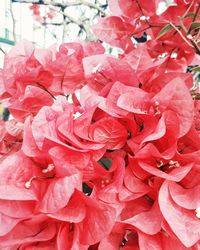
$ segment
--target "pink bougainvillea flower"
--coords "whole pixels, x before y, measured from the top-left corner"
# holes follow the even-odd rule
[[[161,229],[161,223],[163,219],[163,218],[158,205],[158,202],[155,201],[152,207],[149,211],[142,212],[132,217],[125,220],[123,220],[123,222],[133,226],[145,233],[151,235],[158,233]]]
[[[89,137],[93,140],[97,142],[99,142],[106,145],[107,149],[112,149],[110,150],[119,149],[124,146],[127,136],[127,131],[116,119],[109,117],[111,118],[103,118],[91,125],[89,129]]]
[[[125,22],[119,17],[115,16],[110,16],[112,17],[107,17],[103,19],[99,19],[98,24],[94,26],[93,27],[93,31],[96,36],[101,40],[106,42],[112,45],[123,49],[127,51],[128,47],[133,48],[133,45],[130,38],[133,32],[133,25],[130,24]]]
[[[175,203],[182,207],[190,210],[194,210],[200,207],[200,199],[199,194],[200,188],[200,184],[198,184],[192,188],[188,189],[188,188],[186,189],[176,183],[171,182],[169,185],[169,188],[170,194]]]
[[[1,165],[0,172],[0,180],[1,178],[0,187],[0,199],[11,200],[38,200],[37,195],[34,191],[30,189],[26,189],[25,184],[37,171],[37,169],[34,163],[20,151],[18,151],[2,159],[0,165]]]
[[[163,250],[174,249],[174,248],[178,250],[186,250],[189,248],[184,246],[183,246],[179,240],[174,237],[169,237],[169,236],[166,232],[162,231],[161,232],[155,235],[150,235],[139,232],[138,235],[139,246],[141,250],[144,250],[148,248],[153,248],[159,250]],[[194,246],[189,249],[195,250],[198,249],[198,245],[197,248]]]
[[[122,108],[121,109],[118,105],[117,107],[117,101],[120,96],[132,90],[132,87],[130,86],[126,86],[126,85],[122,83],[117,81],[111,87],[108,94],[107,95],[104,102],[102,101],[100,101],[99,105],[98,105],[100,109],[104,110],[107,113],[113,116],[118,117],[123,117],[127,115],[128,113],[127,111]]]
[[[17,120],[21,121],[25,121],[23,120],[29,115],[36,115],[39,110],[44,106],[53,104],[53,100],[51,96],[45,91],[38,87],[32,86],[27,86],[23,95],[17,99],[16,98],[16,97],[10,99],[7,104],[7,109],[8,107],[10,112]]]
[[[151,160],[148,161],[146,158],[145,160],[139,159],[138,162],[140,167],[147,172],[151,174],[168,180],[179,181],[183,179],[193,167],[193,163],[181,163],[181,160],[180,162],[175,160],[166,160],[161,157],[155,157],[154,159],[150,157]]]
[[[28,158],[24,156],[22,152],[16,152],[5,158],[1,160],[0,175],[0,195],[1,207],[0,211],[1,223],[1,235],[5,235],[7,233],[20,221],[33,215],[35,203],[38,199],[37,194],[32,190],[26,190],[25,185],[26,181],[32,176],[35,171],[35,166],[32,161]],[[19,211],[15,212],[15,211],[17,206]]]
[[[80,234],[80,238],[79,239],[81,244],[86,245],[92,245],[98,242],[111,232],[113,226],[115,222],[116,216],[116,211],[112,206],[102,202],[98,201],[91,197],[83,196],[82,194],[82,202],[84,202],[87,208],[86,212],[86,216],[82,222],[76,224],[77,230],[78,230]]]
[[[81,171],[82,176],[84,180],[87,180],[94,177],[99,175],[102,172],[100,167],[99,166],[96,161],[100,159],[103,155],[105,151],[105,147],[99,150],[84,150],[78,149],[71,147],[59,146],[55,146],[50,149],[49,150],[49,154],[54,163],[55,168],[58,176],[64,176],[73,174],[78,173]]]
[[[3,249],[6,247],[10,247],[11,250],[13,245],[16,248],[20,247],[20,246],[36,242],[43,242],[48,241],[54,237],[56,233],[56,223],[54,222],[48,221],[46,217],[44,216],[39,215],[27,220],[22,221],[10,232],[7,235],[0,237],[0,245]]]
[[[52,147],[49,151],[50,156],[54,163],[55,168],[58,176],[64,176],[79,173],[77,172],[81,171],[84,180],[89,178],[94,175],[95,175],[96,165],[91,160],[92,156],[89,152],[85,151],[81,151],[79,150],[77,151],[72,149],[68,149],[64,147],[56,146],[58,147]]]
[[[79,44],[75,44],[71,43],[73,44],[64,44],[60,47],[59,52],[56,53],[55,59],[54,59],[48,63],[48,68],[53,75],[53,83],[52,87],[53,89],[53,85],[57,86],[61,93],[68,94],[73,92],[76,88],[81,86],[82,85],[83,85],[84,76],[83,71],[82,60],[83,54],[80,54],[80,48],[82,51],[82,49]]]
[[[53,80],[52,84],[49,88],[50,92],[60,94],[67,94],[72,93],[78,88],[84,85],[84,75],[83,64],[82,59],[90,55],[103,54],[104,50],[103,46],[99,43],[92,42],[88,43],[77,43],[66,43],[61,45],[58,52],[55,54],[55,58],[52,58],[49,62],[48,60],[47,68],[53,76]]]
[[[3,74],[4,84],[8,93],[11,95],[18,95],[23,92],[27,85],[33,85],[37,86],[37,83],[47,88],[51,84],[52,78],[51,74],[44,70],[43,66],[40,62],[34,55],[35,47],[29,42],[25,40],[16,45],[6,56],[4,65]],[[42,55],[46,57],[46,52]],[[42,84],[47,84],[45,86]]]
[[[87,57],[86,56],[83,60],[84,71],[86,79],[91,83],[90,85],[94,88],[98,90],[100,90],[108,85],[108,83],[114,83],[117,81],[124,83],[126,85],[130,86],[134,86],[138,85],[138,82],[137,77],[134,70],[126,61],[122,60],[110,55],[105,55],[107,54],[101,55],[95,55]],[[128,78],[125,76],[129,76]]]
[[[32,157],[45,158],[43,152],[39,150],[39,149],[34,139],[31,128],[31,117],[29,117],[25,120],[24,125],[24,133],[22,146],[22,150],[26,156]]]
[[[73,42],[38,50],[30,42],[24,41],[15,46],[5,55],[4,66],[0,71],[0,100],[5,101],[12,117],[7,121],[0,121],[0,250],[115,250],[120,249],[193,250],[200,249],[200,170],[199,103],[199,90],[194,85],[193,73],[199,71],[198,29],[199,25],[199,2],[176,0],[160,12],[161,1],[108,0],[110,10],[114,15],[99,19],[99,23],[92,26],[99,42]],[[44,19],[40,14],[39,5],[30,7],[40,19]],[[117,47],[112,51],[107,43]],[[51,9],[46,18],[52,18]],[[109,51],[116,55],[107,55],[107,46]]]
[[[125,16],[131,18],[135,18],[140,17],[141,13],[140,14],[140,9],[141,7],[144,12],[143,11],[143,15],[147,15],[149,16],[154,15],[156,11],[157,3],[156,1],[151,3],[152,4],[148,4],[148,1],[139,1],[139,4],[136,3],[138,2],[134,2],[130,0],[119,0],[119,6]]]
[[[81,197],[82,197],[79,191],[75,190],[74,194],[73,194],[69,200],[68,204],[57,212],[48,214],[49,217],[54,218],[61,221],[69,222],[73,223],[77,223],[82,222],[86,215],[87,208],[86,204],[83,202]]]
[[[2,213],[0,213],[1,228],[0,232],[0,236],[4,236],[5,235],[12,230],[21,219],[22,218],[14,218],[6,215]]]
[[[131,250],[132,249],[139,250],[138,241],[138,235],[137,231],[132,228],[129,227],[125,224],[117,222],[114,226],[112,232],[106,237],[100,241],[99,248],[97,249],[101,250],[108,249],[112,250],[119,249]]]
[[[100,166],[101,166],[103,170],[96,176],[90,179],[90,182],[86,182],[86,184],[91,185],[95,193],[98,198],[99,199],[105,202],[115,204],[119,204],[118,195],[122,187],[124,174],[124,169],[125,163],[123,158],[118,155],[113,156],[111,152],[111,154],[105,154],[98,162]],[[98,170],[97,168],[96,171]]]
[[[3,99],[10,96],[9,93],[6,92],[6,89],[4,85],[3,76],[3,71],[4,70],[0,69],[0,97]]]
[[[173,80],[164,87],[158,94],[154,96],[153,100],[158,102],[161,110],[166,108],[173,111],[177,114],[180,123],[180,127],[179,137],[180,137],[186,134],[189,130],[192,124],[193,116],[193,102],[191,96],[188,91],[187,87],[183,84],[181,80]],[[185,107],[184,109],[180,108],[184,106]]]
[[[180,72],[181,73],[175,72],[164,72],[166,73],[161,73],[156,77],[155,77],[151,80],[144,83],[146,84],[143,84],[142,89],[143,89],[148,92],[152,92],[156,93],[160,92],[161,89],[167,84],[171,81],[177,78],[181,79],[185,84],[188,88],[188,89],[192,88],[193,84],[193,80],[192,75],[188,73],[184,73]]]
[[[145,77],[151,77],[146,73],[151,71],[149,70],[155,69],[156,65],[157,67],[157,62],[152,60],[152,58],[145,46],[138,44],[138,47],[130,52],[125,54],[122,60],[122,61],[127,63],[134,71],[135,72],[138,79],[139,80],[141,81]]]
[[[68,176],[61,178],[55,178],[50,182],[44,195],[42,198],[39,210],[43,213],[53,213],[65,207],[69,201],[70,197],[72,196],[75,189],[80,189],[80,176],[77,174],[69,176]]]
[[[179,80],[175,80],[177,81],[172,81],[165,86],[162,90],[151,99],[148,93],[140,89],[136,89],[132,88],[132,91],[121,95],[118,99],[117,104],[119,107],[124,109],[130,112],[137,113],[147,113],[151,112],[150,107],[154,102],[154,109],[155,115],[165,110],[169,110],[173,111],[177,114],[180,124],[180,128],[179,137],[180,137],[187,133],[192,125],[193,115],[193,102],[191,96],[188,92],[187,87]],[[181,109],[182,106],[184,106],[184,102],[187,109]]]
[[[89,141],[80,138],[74,134],[74,124],[75,126],[74,118],[74,114],[76,114],[74,107],[69,104],[68,106],[68,110],[63,112],[54,110],[53,108],[48,107],[44,107],[38,112],[37,116],[33,119],[32,126],[32,134],[36,144],[40,150],[45,148],[45,146],[47,151],[53,146],[60,145],[67,148],[71,150],[86,152],[92,150],[93,152],[98,154],[99,150],[105,153],[105,139],[103,142],[99,142],[89,137],[88,130],[87,132]],[[66,116],[68,119],[66,120]],[[121,126],[121,124],[118,125]]]
[[[182,243],[184,246],[189,247],[193,246],[193,245],[199,241],[200,237],[200,229],[199,218],[196,217],[196,213],[195,212],[179,206],[172,198],[173,196],[175,197],[176,196],[170,193],[169,187],[171,183],[169,181],[165,181],[162,186],[159,193],[159,205],[162,213],[165,219],[171,228],[172,230]]]
[[[68,142],[71,146],[85,150],[98,150],[102,149],[105,145],[106,144],[101,141],[99,141],[92,138],[89,133],[94,113],[96,109],[96,105],[90,109],[84,110],[80,108],[80,109],[77,113],[75,109],[74,112],[65,112],[58,117],[56,121],[57,131],[59,138],[63,139]],[[68,117],[67,121],[66,117]],[[75,116],[77,115],[78,117]]]
[[[18,151],[21,147],[23,136],[23,124],[19,122],[18,123],[15,119],[11,119],[11,120],[5,122],[1,120],[0,125],[0,152],[1,156],[13,152]]]
[[[143,89],[136,88],[132,88],[130,92],[120,95],[120,96],[117,101],[117,106],[126,110],[130,112],[136,113],[147,113],[147,112],[149,109],[150,103],[150,99],[149,94],[142,90]]]
[[[150,191],[150,187],[143,182],[138,178],[135,176],[131,169],[130,165],[128,165],[125,172],[124,177],[124,185],[120,191],[119,192],[119,198],[121,201],[125,201],[134,200],[145,195],[146,194]],[[129,162],[130,164],[130,161]]]
[[[79,242],[80,232],[73,227],[73,224],[69,223],[61,223],[59,228],[58,230],[56,244],[57,248],[55,249],[61,250],[64,248],[68,249],[72,249],[76,250],[80,249],[87,250],[89,246],[90,245],[84,245]]]

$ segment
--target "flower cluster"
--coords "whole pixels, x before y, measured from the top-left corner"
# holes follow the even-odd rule
[[[101,42],[80,43],[63,43],[59,48],[37,49],[31,43],[24,41],[15,46],[5,57],[4,67],[0,72],[0,97],[5,100],[12,117],[9,121],[0,122],[0,249],[5,250],[41,250],[76,250],[159,249],[187,249],[198,250],[200,246],[200,110],[199,102],[191,91],[193,84],[192,74],[186,72],[187,66],[197,64],[199,59],[196,29],[193,24],[199,20],[198,11],[198,1],[187,2],[178,0],[161,14],[156,13],[156,1],[149,1],[110,0],[109,5],[113,15],[100,20],[93,30],[100,39],[123,50],[118,57],[106,54]],[[152,37],[146,43],[134,45],[132,39],[135,33],[140,34],[142,30]],[[184,29],[189,29],[190,37],[184,35]],[[181,17],[177,20],[178,12]]]
[[[32,12],[32,14],[36,21],[41,22],[39,23],[44,23],[45,21],[49,19],[50,20],[56,17],[56,13],[54,9],[55,8],[47,8],[49,9],[45,11],[48,13],[42,14],[41,12],[40,5],[38,4],[32,4],[29,8]]]

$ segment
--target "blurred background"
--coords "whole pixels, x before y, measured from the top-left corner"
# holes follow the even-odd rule
[[[108,1],[112,5],[116,0],[0,0],[0,68],[3,64],[3,57],[5,52],[18,41],[25,39],[31,41],[39,47],[47,47],[55,43],[59,45],[60,43],[65,42],[74,41],[78,39],[89,41],[94,41],[95,37],[93,36],[90,27],[97,22],[97,18],[109,15]],[[158,12],[162,12],[171,4],[173,4],[173,0],[157,0],[159,4]],[[142,42],[146,41],[146,37],[140,40],[134,42]]]
[[[91,25],[96,23],[98,18],[107,15],[108,11],[107,4],[107,0],[31,0],[1,0],[0,3],[0,66],[2,66],[4,53],[19,40],[26,39],[31,41],[39,47],[47,47],[53,44],[59,44],[63,42],[72,41],[79,39],[86,40],[95,40],[90,29]]]
[[[47,47],[56,44],[58,45],[64,42],[68,42],[78,40],[93,41],[96,39],[92,33],[90,27],[97,22],[98,18],[106,16],[110,14],[108,6],[108,2],[113,4],[115,0],[0,0],[0,68],[3,67],[4,54],[19,41],[23,39],[26,39],[33,42],[38,47]],[[159,4],[158,9],[158,14],[162,12],[171,4],[173,4],[173,0],[158,0]],[[108,53],[117,54],[120,52],[118,48],[112,48],[108,45],[104,44]],[[145,32],[141,38],[133,38],[133,43],[141,42],[145,42],[148,38]],[[3,110],[0,103],[0,119]]]
[[[93,41],[95,39],[90,30],[91,25],[96,23],[98,17],[103,17],[108,14],[107,0],[0,0],[0,68],[3,68],[4,54],[19,41],[23,39],[26,39],[33,42],[38,47],[47,47],[56,44],[60,44],[63,42],[73,41],[79,39],[89,41]],[[8,110],[3,108],[3,103],[0,102],[0,119],[8,120],[9,114]]]

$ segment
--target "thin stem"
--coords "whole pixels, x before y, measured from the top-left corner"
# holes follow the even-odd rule
[[[4,54],[6,54],[4,50],[0,47],[0,51]]]
[[[57,38],[56,34],[51,31],[47,25],[46,27],[48,31],[57,42]],[[41,24],[44,25],[46,24]]]
[[[172,54],[175,50],[177,48],[173,48],[169,54],[169,57],[168,57],[164,71],[165,73],[166,71],[171,58]]]
[[[200,55],[200,48],[199,48],[197,43],[192,39],[190,39],[190,41],[194,47],[197,54]]]
[[[163,28],[165,26],[158,25],[154,25],[150,24],[150,27],[153,28]]]
[[[82,20],[75,19],[74,17],[66,13],[61,10],[60,11],[56,10],[54,11],[56,11],[61,14],[62,14],[64,18],[66,18],[71,22],[77,25],[77,27],[78,25],[80,29],[84,30],[84,31],[88,37],[92,37],[91,33],[89,29],[90,28],[85,25],[87,24],[84,24]]]
[[[55,101],[56,99],[54,95],[53,97],[53,94],[49,91],[47,91],[49,90],[45,88],[47,87],[45,87],[39,83],[37,81],[37,85],[47,92]]]
[[[174,24],[170,22],[169,24],[178,32],[181,37],[189,46],[193,48],[192,44],[186,39],[182,33]]]
[[[197,41],[197,45],[199,43],[198,38],[200,34],[200,28],[195,36],[195,40]]]
[[[188,33],[188,31],[184,25],[181,17],[177,17],[179,18],[180,26],[184,31],[187,35]]]
[[[84,5],[89,7],[93,9],[95,9],[104,15],[105,15],[105,13],[101,8],[101,7],[96,4],[92,3],[88,1],[82,0],[76,0],[73,2],[60,3],[53,1],[50,0],[50,1],[45,0],[43,1],[38,0],[37,2],[32,0],[12,0],[12,2],[21,3],[37,4],[40,5],[50,5],[56,7],[65,8],[71,6]]]
[[[16,35],[16,22],[14,17],[13,8],[12,10],[13,5],[12,7],[12,1],[10,1],[10,9],[9,10],[11,15],[13,28],[12,30],[13,30],[12,34],[13,32],[13,39],[16,43],[17,40]]]
[[[132,34],[133,36],[145,31],[151,28],[150,26],[148,27],[142,29],[142,30],[135,32]]]
[[[194,2],[194,0],[192,0],[192,1],[189,6],[188,8],[182,17],[182,18],[186,18],[185,17],[189,12]]]
[[[139,31],[135,32],[132,34],[133,36],[140,33],[145,31],[151,28],[163,28],[163,26],[159,25],[151,25],[149,22],[148,27],[146,27],[142,29]]]
[[[197,8],[194,16],[192,21],[193,23],[196,19],[200,8],[200,3],[198,3],[198,7]]]
[[[66,18],[67,17],[63,16],[63,29],[62,40],[63,44],[65,41],[66,29],[67,23],[66,22]]]
[[[136,2],[138,6],[138,7],[140,10],[143,16],[145,16],[145,15],[141,6],[139,2],[137,1],[139,0],[136,0]],[[145,20],[149,27],[150,26],[151,26],[148,20],[146,18]]]

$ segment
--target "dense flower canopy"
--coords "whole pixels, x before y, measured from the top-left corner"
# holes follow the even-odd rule
[[[53,46],[47,49],[37,49],[29,41],[23,41],[15,46],[5,57],[4,67],[0,72],[0,94],[12,116],[10,121],[0,121],[0,249],[5,250],[46,250],[82,250],[153,249],[157,250],[186,249],[198,250],[200,246],[200,106],[198,98],[198,89],[194,88],[192,74],[186,72],[189,66],[199,65],[200,60],[198,43],[199,35],[199,1],[190,1],[176,0],[161,13],[157,13],[159,1],[133,0],[110,0],[109,5],[112,15],[102,19],[92,28],[99,41],[85,43],[81,42],[67,43],[61,45],[58,50]],[[118,56],[106,54],[100,40],[122,49]],[[133,44],[133,37],[141,36],[145,30],[149,40],[142,44]]]

